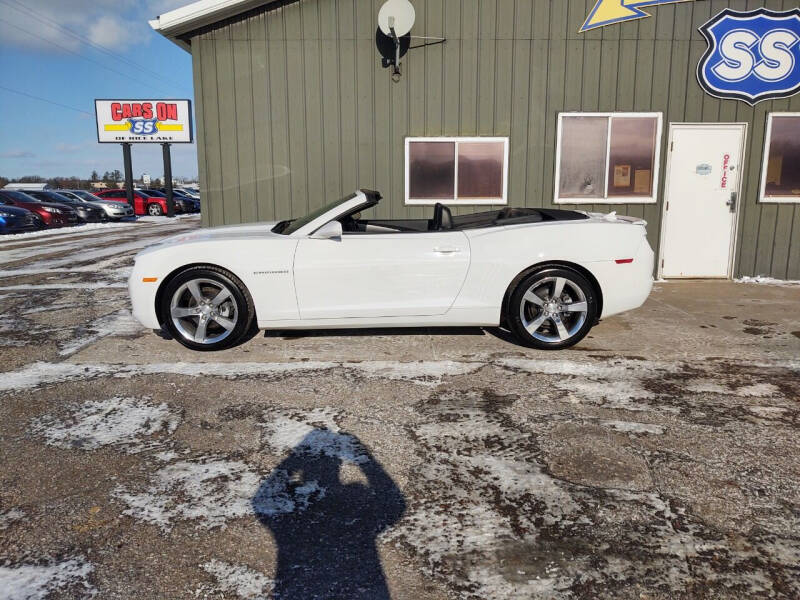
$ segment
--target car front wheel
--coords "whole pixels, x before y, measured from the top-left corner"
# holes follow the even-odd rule
[[[154,203],[148,205],[148,214],[152,216],[163,216],[163,208],[158,204]]]
[[[571,269],[559,267],[551,267],[538,270],[525,277],[515,289],[511,297],[508,314],[508,322],[512,331],[523,344],[539,349],[554,350],[571,347],[584,338],[596,321],[597,315],[597,300],[596,293],[591,283],[582,275]]]
[[[162,322],[174,338],[188,348],[201,351],[221,350],[234,345],[251,329],[255,315],[252,299],[241,281],[231,273],[223,269],[211,266],[188,268],[169,281],[161,297],[161,308]]]

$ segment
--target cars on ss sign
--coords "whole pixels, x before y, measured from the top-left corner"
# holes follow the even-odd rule
[[[34,213],[40,218],[43,227],[54,228],[71,225],[77,223],[77,215],[68,206],[59,203],[41,202],[23,192],[0,190],[0,198],[4,204],[26,209]]]
[[[496,326],[505,323],[522,343],[541,349],[562,349],[579,342],[600,319],[641,306],[652,288],[653,254],[646,238],[645,222],[639,219],[552,209],[508,208],[454,217],[446,206],[437,203],[430,219],[387,220],[367,217],[382,197],[377,192],[361,190],[295,220],[204,229],[171,237],[139,253],[128,283],[135,317],[147,328],[164,328],[183,345],[196,350],[218,350],[237,343],[257,322],[258,328],[275,330],[435,326]]]

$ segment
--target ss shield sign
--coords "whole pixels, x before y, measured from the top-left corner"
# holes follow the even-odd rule
[[[710,45],[698,66],[697,75],[700,85],[710,94],[717,97],[742,100],[752,105],[763,100],[790,96],[800,91],[800,8],[783,12],[773,12],[762,8],[754,11],[742,12],[725,9],[699,29]]]

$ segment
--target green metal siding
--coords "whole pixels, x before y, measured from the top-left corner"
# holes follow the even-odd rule
[[[726,7],[744,10],[765,6],[776,11],[796,7],[796,0],[697,1],[649,8],[652,17],[582,33],[578,30],[596,0],[413,0],[417,13],[414,35],[447,37],[447,43],[410,51],[405,59],[401,83],[392,84],[389,73],[380,67],[374,44],[377,11],[384,0],[300,0],[249,13],[203,30],[192,37],[201,187],[204,195],[203,225],[215,225],[294,217],[362,186],[384,192],[381,217],[427,216],[430,207],[404,207],[404,140],[405,136],[510,135],[509,205],[539,207],[553,205],[557,115],[563,111],[625,111],[664,113],[658,205],[578,205],[583,210],[616,211],[648,219],[650,243],[658,249],[670,122],[745,122],[748,129],[734,275],[767,275],[800,280],[800,204],[758,204],[766,115],[776,111],[800,111],[800,95],[750,106],[742,102],[716,99],[701,91],[694,72],[706,45],[697,27]],[[469,207],[457,207],[458,214],[473,210]]]

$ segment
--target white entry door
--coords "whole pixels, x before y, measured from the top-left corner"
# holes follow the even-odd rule
[[[460,231],[445,232],[349,234],[345,233],[340,240],[301,239],[295,253],[294,274],[298,305],[301,319],[354,318],[439,315],[448,312],[463,284],[470,261],[470,247],[466,235]]]
[[[670,149],[667,168],[662,231],[660,274],[666,278],[696,277],[703,278],[728,278],[730,274],[733,254],[736,218],[740,200],[740,181],[746,125],[735,124],[673,124],[670,129]]]

